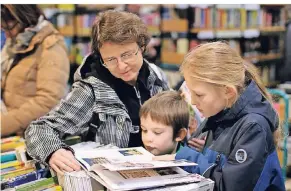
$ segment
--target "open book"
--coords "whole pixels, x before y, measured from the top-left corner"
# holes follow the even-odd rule
[[[163,161],[153,161],[152,159],[153,155],[142,147],[133,147],[135,148],[114,149],[96,150],[91,157],[82,157],[76,154],[76,157],[81,164],[86,170],[91,171],[94,166],[102,166],[107,169],[111,171],[129,170],[146,169],[150,169],[167,167],[188,166],[193,166],[197,165],[196,163],[182,159],[183,160]]]
[[[99,149],[94,152],[91,150],[90,152],[84,151],[81,156],[76,154],[76,157],[88,174],[90,176],[106,187],[111,190],[130,190],[143,189],[185,183],[196,183],[204,179],[202,176],[195,174],[190,174],[177,166],[193,166],[197,164],[186,160],[160,161],[153,161],[152,159],[153,155],[142,147],[134,147],[136,148],[112,149]]]
[[[100,167],[96,167],[92,173],[94,173],[100,177],[103,180],[99,182],[111,190],[132,190],[150,188],[185,183],[197,183],[204,179],[203,177],[197,174],[190,174],[178,167],[173,167],[150,169],[129,170],[121,171],[111,171],[105,168]]]

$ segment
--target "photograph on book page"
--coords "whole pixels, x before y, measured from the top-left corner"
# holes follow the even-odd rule
[[[193,162],[185,160],[185,159],[169,161],[162,161],[146,160],[142,160],[138,161],[134,160],[125,160],[127,161],[116,159],[107,159],[110,161],[107,163],[99,164],[101,165],[107,169],[108,169],[111,171],[131,170],[140,169],[150,169],[168,167],[188,166],[196,166],[197,164]]]
[[[135,161],[148,160],[152,160],[153,155],[145,149],[142,147],[132,147],[134,148],[129,148],[115,149],[117,148],[109,149],[89,149],[81,153],[81,154],[77,152],[75,154],[76,159],[81,163],[85,170],[90,171],[93,165],[98,165],[106,163],[110,163],[110,161],[118,160],[119,161]]]
[[[195,174],[190,174],[178,167],[172,167],[168,168],[149,169],[139,170],[115,171],[111,171],[107,169],[101,168],[95,169],[94,172],[99,175],[100,178],[108,185],[110,190],[127,190],[147,188],[162,186],[180,183],[197,182],[201,181],[200,176],[195,176]]]

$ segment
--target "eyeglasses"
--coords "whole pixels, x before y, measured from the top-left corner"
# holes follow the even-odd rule
[[[131,63],[135,61],[139,50],[139,47],[136,48],[138,49],[134,52],[131,52],[125,53],[120,56],[122,62],[129,63]],[[110,68],[114,68],[116,67],[118,63],[118,59],[115,57],[113,57],[108,60],[104,62],[103,63],[101,59],[101,63],[103,64],[103,66]]]
[[[18,22],[16,22],[11,26],[10,27],[7,23],[7,27],[5,27],[2,25],[1,24],[1,29],[5,31],[11,31],[12,30],[17,26]]]

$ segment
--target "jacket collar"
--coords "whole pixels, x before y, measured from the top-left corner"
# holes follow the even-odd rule
[[[106,68],[100,64],[99,59],[94,55],[90,54],[84,58],[82,65],[78,68],[74,75],[74,81],[82,81],[90,83],[91,86],[93,86],[95,99],[98,102],[103,104],[96,104],[94,111],[101,113],[109,113],[112,115],[121,115],[129,118],[127,109],[118,96],[114,88],[114,80],[116,80]],[[155,73],[146,60],[144,60],[143,67],[140,69],[142,70],[139,76],[139,80],[147,84],[147,88],[151,91],[154,85],[157,85],[162,82],[160,81]],[[149,71],[149,75],[146,80],[147,71]]]
[[[59,34],[59,33],[54,27],[51,23],[47,22],[47,24],[37,33],[34,36],[30,42],[28,47],[24,49],[20,50],[15,50],[13,51],[17,54],[24,54],[29,52],[33,50],[37,45],[42,43],[46,37],[47,37],[53,34]],[[59,41],[61,37],[59,36],[60,37],[52,38],[46,42],[45,47],[49,47],[53,45],[58,41]]]
[[[253,113],[261,115],[267,120],[270,125],[272,132],[277,128],[279,122],[277,114],[269,101],[265,99],[261,93],[259,88],[255,82],[251,80],[245,89],[236,102],[231,108],[223,110],[214,116],[208,118],[207,124],[203,130],[206,131],[211,129],[215,129],[218,125],[222,123],[226,124],[229,123],[233,123],[241,118],[246,115]]]
[[[74,80],[76,81],[87,78],[87,77],[92,76],[93,76],[99,79],[104,82],[109,86],[114,89],[114,85],[116,81],[117,80],[121,80],[116,78],[110,73],[108,69],[103,66],[100,62],[99,57],[93,54],[89,54],[84,58],[82,63],[77,70],[74,75]],[[144,58],[143,63],[143,64],[140,70],[140,72],[138,76],[138,80],[143,83],[148,89],[152,89],[152,88],[155,84],[161,86],[162,86],[163,82],[159,79],[154,70],[149,66],[151,64],[145,59]]]

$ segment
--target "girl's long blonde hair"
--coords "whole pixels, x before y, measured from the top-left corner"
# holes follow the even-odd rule
[[[219,41],[217,42],[205,43],[190,51],[185,57],[180,68],[181,73],[184,74],[186,71],[192,77],[202,81],[214,84],[230,86],[235,87],[238,93],[237,97],[244,91],[245,85],[247,81],[252,80],[256,83],[259,88],[262,95],[272,104],[272,98],[263,84],[258,73],[257,69],[254,65],[247,62],[233,49],[227,44]],[[277,129],[274,133],[274,138],[276,144],[281,137],[282,132],[281,128],[277,128]]]

